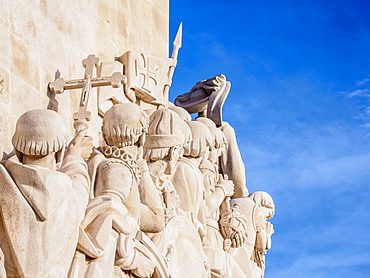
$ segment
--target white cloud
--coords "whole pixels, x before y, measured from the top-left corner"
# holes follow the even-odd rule
[[[360,125],[360,127],[367,129],[370,129],[370,123],[368,123]]]
[[[299,254],[300,250],[297,250],[297,257],[292,256],[292,259],[296,259],[291,264],[287,265],[283,265],[279,268],[275,268],[272,272],[267,264],[268,277],[275,278],[288,278],[292,277],[297,278],[321,278],[334,277],[338,278],[357,277],[355,273],[348,273],[348,269],[352,267],[358,267],[368,265],[370,264],[370,258],[361,254],[347,254],[342,251],[334,252],[329,252],[324,254],[312,255]],[[347,269],[347,272],[342,270]]]
[[[307,218],[298,222],[299,228],[292,225],[288,228],[275,225],[275,234],[273,237],[273,248],[268,253],[266,257],[267,267],[267,277],[273,278],[288,277],[300,278],[325,277],[347,278],[348,277],[369,277],[363,275],[368,272],[364,267],[370,266],[370,236],[368,232],[369,228],[370,217],[368,213],[369,208],[369,204],[360,201],[366,200],[366,196],[355,198],[359,201],[355,207],[349,203],[349,198],[341,194],[337,196],[334,191],[331,195],[327,197],[320,207],[316,207],[313,212],[311,208],[302,209],[302,204],[295,207],[303,217],[302,213],[315,213],[318,219],[324,220],[326,222],[317,222],[307,223]],[[290,260],[282,263],[276,258],[269,258],[280,256],[285,257],[289,257]],[[283,215],[284,218],[295,219],[290,215]],[[327,215],[333,216],[333,213],[335,217],[327,217]],[[280,211],[281,214],[286,211]],[[316,198],[320,197],[316,194]],[[274,218],[270,221],[274,222]]]
[[[357,89],[359,90],[349,91],[345,91],[340,93],[345,95],[350,98],[355,97],[366,97],[370,98],[370,94],[368,94],[370,91],[369,89]]]
[[[259,190],[261,187],[268,191],[272,189],[276,191],[297,189],[302,190],[319,190],[323,188],[334,190],[335,189],[338,193],[347,191],[349,187],[356,189],[361,188],[364,182],[370,179],[370,173],[368,163],[370,160],[370,153],[347,155],[332,157],[335,151],[335,147],[325,153],[325,150],[318,150],[310,149],[308,154],[298,150],[294,157],[277,157],[276,154],[264,152],[260,150],[255,150],[254,152],[246,163],[248,186],[250,191]],[[261,159],[254,159],[259,156]],[[280,160],[280,166],[277,164]],[[278,150],[283,152],[285,150]]]
[[[370,78],[366,78],[360,81],[357,81],[356,84],[357,86],[361,86],[364,85],[370,81]]]
[[[370,109],[369,105],[370,97],[370,78],[366,78],[362,80],[357,82],[356,83],[356,87],[363,87],[350,91],[344,91],[339,93],[345,96],[345,97],[353,99],[353,101],[352,105],[357,108],[355,109],[359,109],[361,110],[355,118],[365,123],[359,124],[359,127],[366,129],[370,129]]]
[[[338,190],[345,189],[341,186],[347,187],[350,183],[353,187],[357,186],[350,181],[355,181],[362,180],[366,178],[370,178],[369,168],[367,162],[370,161],[370,153],[363,153],[365,154],[349,155],[333,158],[322,156],[314,157],[303,155],[297,159],[296,165],[304,165],[304,167],[300,167],[296,170],[300,171],[297,178],[297,185],[306,186],[316,186],[321,187],[322,185],[335,187]],[[305,162],[305,164],[301,163]]]

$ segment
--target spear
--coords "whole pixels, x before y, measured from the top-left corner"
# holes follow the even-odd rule
[[[176,36],[173,43],[173,48],[172,55],[171,59],[173,60],[173,64],[170,65],[167,76],[168,76],[168,84],[166,84],[164,90],[163,95],[166,96],[168,95],[168,92],[172,82],[172,79],[177,62],[178,52],[182,45],[182,22],[181,22],[178,29]]]
[[[173,50],[171,59],[177,60],[178,54],[178,52],[182,45],[182,22],[181,22],[178,29],[175,39],[173,43]],[[171,78],[173,74],[173,71],[172,70],[172,75],[169,75]]]

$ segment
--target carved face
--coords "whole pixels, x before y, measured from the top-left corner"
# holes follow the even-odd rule
[[[208,159],[212,164],[217,165],[218,163],[218,159],[220,154],[219,149],[213,148],[213,149],[209,151],[209,154]]]
[[[177,162],[183,155],[183,153],[184,151],[182,146],[175,146],[171,148],[170,153],[168,157],[168,162],[165,172],[166,175],[171,175],[175,166]]]
[[[272,218],[274,214],[274,210],[270,208],[264,207],[260,207],[263,214],[266,219],[268,219]]]
[[[223,153],[225,149],[225,146],[223,146],[219,148],[212,148],[212,150],[210,150],[209,159],[213,164],[218,164],[219,158]]]

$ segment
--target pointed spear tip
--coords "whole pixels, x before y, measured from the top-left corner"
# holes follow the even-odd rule
[[[177,48],[181,48],[182,42],[182,22],[181,22],[178,28],[178,29],[173,45],[179,47]]]

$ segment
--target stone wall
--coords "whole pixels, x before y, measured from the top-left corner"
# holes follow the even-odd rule
[[[82,60],[92,53],[96,54],[100,61],[113,61],[117,57],[130,50],[140,51],[157,55],[168,57],[168,39],[169,5],[168,0],[111,0],[107,1],[97,0],[65,0],[61,1],[49,0],[0,0],[0,7],[0,119],[0,143],[4,151],[8,153],[12,150],[10,138],[14,131],[14,126],[18,117],[27,110],[48,107],[58,111],[63,117],[66,123],[70,122],[72,127],[72,114],[77,111],[81,90],[67,91],[61,95],[55,95],[47,90],[47,84],[59,76],[68,79],[83,78],[84,70],[81,64]],[[96,99],[91,97],[89,108],[96,118]],[[95,120],[92,134],[96,134],[101,123]]]

